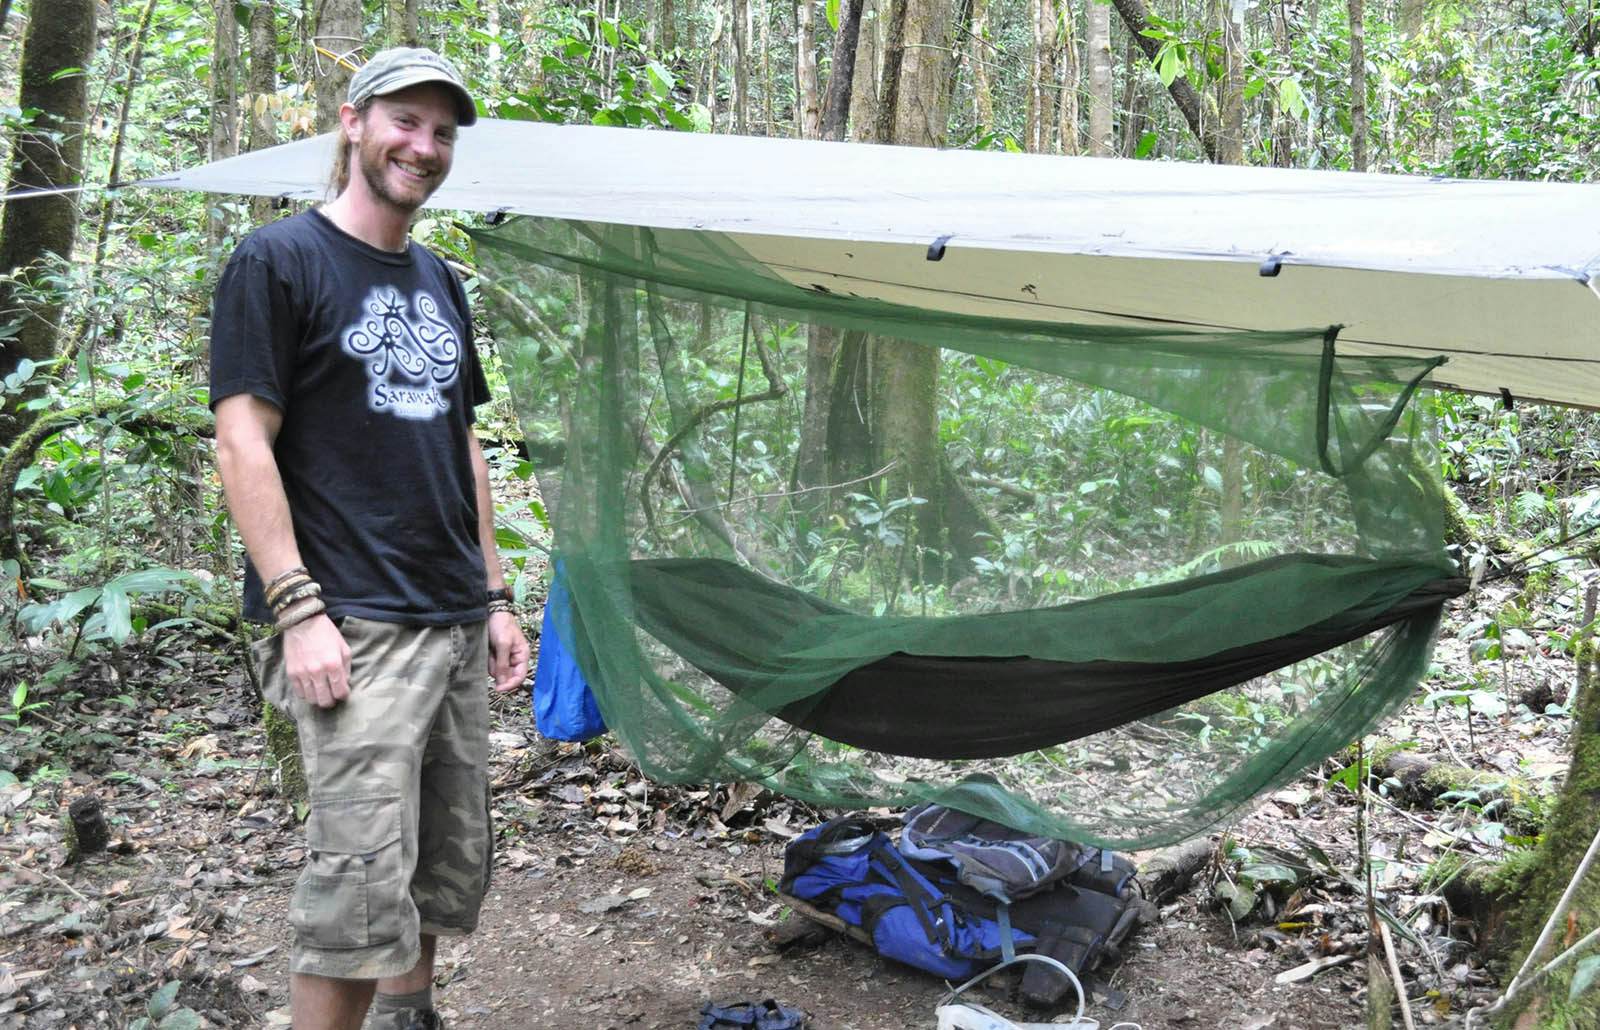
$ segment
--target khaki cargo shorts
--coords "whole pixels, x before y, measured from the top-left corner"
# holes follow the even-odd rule
[[[252,649],[267,701],[292,716],[297,727],[311,803],[306,826],[308,857],[293,894],[289,915],[294,933],[290,972],[345,979],[377,979],[410,971],[419,958],[419,933],[459,936],[475,929],[492,859],[487,773],[488,743],[487,640],[485,622],[453,626],[410,626],[346,617],[339,624],[352,653],[351,696],[332,709],[319,709],[294,694],[284,674],[280,636],[256,642]]]

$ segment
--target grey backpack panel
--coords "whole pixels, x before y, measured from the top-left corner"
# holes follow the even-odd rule
[[[1072,879],[1078,871],[1101,857],[1100,849],[1071,842],[1035,836],[968,814],[927,802],[906,812],[898,850],[908,857],[928,861],[946,861],[955,866],[959,881],[1002,903],[1009,903],[1048,888],[1058,882]]]

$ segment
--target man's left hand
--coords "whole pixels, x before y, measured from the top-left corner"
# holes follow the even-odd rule
[[[528,675],[530,649],[516,616],[505,612],[496,612],[488,616],[489,671],[498,692],[509,693],[522,685]]]

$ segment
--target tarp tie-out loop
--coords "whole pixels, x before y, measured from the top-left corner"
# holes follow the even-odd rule
[[[926,256],[926,261],[935,262],[941,261],[945,253],[946,244],[952,239],[954,234],[943,234],[938,237],[930,244]]]

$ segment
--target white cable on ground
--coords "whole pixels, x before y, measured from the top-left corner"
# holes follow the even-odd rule
[[[1009,960],[1003,961],[978,974],[945,995],[936,1005],[936,1014],[941,1030],[1026,1030],[1036,1026],[1047,1026],[1052,1030],[1099,1030],[1099,1021],[1084,1016],[1086,995],[1081,982],[1072,970],[1054,958],[1035,954],[1020,954]],[[1032,961],[1043,963],[1053,967],[1066,976],[1076,992],[1078,1000],[1076,1012],[1071,1023],[1033,1024],[1017,1024],[983,1006],[966,1002],[956,1003],[959,995],[1000,970],[1019,963]],[[1138,1024],[1124,1021],[1114,1024],[1106,1030],[1143,1030]]]

